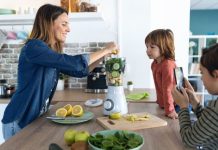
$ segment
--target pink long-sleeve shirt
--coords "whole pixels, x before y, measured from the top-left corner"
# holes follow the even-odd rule
[[[165,59],[158,63],[154,60],[152,63],[151,67],[153,75],[156,91],[157,99],[157,103],[158,103],[160,107],[165,109],[165,114],[167,115],[174,111],[175,111],[174,105],[174,101],[172,97],[171,92],[172,89],[175,84],[174,74],[173,70],[176,66],[175,61],[166,59]]]

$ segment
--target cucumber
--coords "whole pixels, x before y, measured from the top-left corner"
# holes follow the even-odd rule
[[[119,70],[120,68],[120,64],[118,63],[114,63],[113,66],[114,71],[115,70]]]
[[[111,76],[114,78],[121,76],[120,75],[118,71],[112,71]]]

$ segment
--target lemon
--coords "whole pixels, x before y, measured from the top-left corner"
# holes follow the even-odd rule
[[[72,115],[72,105],[70,104],[68,104],[63,107],[64,108],[67,110],[67,116]]]
[[[116,54],[114,55],[118,54],[118,50],[112,50],[112,54]]]
[[[59,117],[66,117],[67,115],[67,110],[64,108],[60,108],[56,110],[56,116]]]
[[[109,116],[110,119],[120,119],[121,117],[121,113],[119,112],[114,112],[113,114],[112,112]]]
[[[72,115],[78,117],[82,116],[83,114],[83,109],[81,105],[76,105],[72,107]]]

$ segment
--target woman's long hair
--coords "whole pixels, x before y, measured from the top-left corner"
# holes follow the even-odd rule
[[[148,43],[155,45],[157,45],[159,47],[161,56],[162,56],[166,59],[170,59],[175,60],[175,54],[174,37],[173,32],[169,29],[156,29],[158,30],[154,30],[147,35],[145,39],[145,44]]]
[[[54,45],[52,45],[52,39],[54,39],[53,26],[54,21],[62,14],[64,13],[68,14],[68,12],[64,9],[58,6],[53,5],[49,4],[45,4],[38,9],[33,26],[29,39],[38,39],[43,41],[48,44],[49,48],[50,47],[61,54],[63,47],[63,43],[59,42],[58,42]]]

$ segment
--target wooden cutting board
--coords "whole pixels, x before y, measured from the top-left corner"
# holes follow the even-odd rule
[[[150,116],[149,119],[150,120],[142,121],[138,121],[132,122],[127,120],[123,117],[117,120],[112,120],[108,118],[110,117],[101,117],[97,118],[97,122],[103,126],[103,127],[107,129],[124,130],[136,130],[150,128],[165,126],[167,125],[167,122],[164,120],[158,117],[153,115],[146,112],[143,112],[139,113],[133,113],[131,114],[136,114],[138,116],[142,116],[144,114],[148,114]]]

